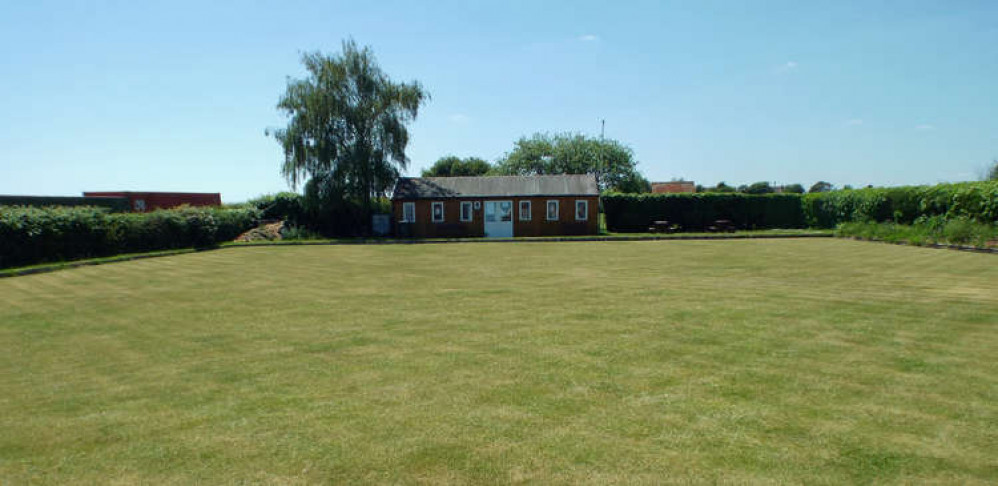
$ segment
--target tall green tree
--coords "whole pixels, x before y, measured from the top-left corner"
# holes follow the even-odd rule
[[[640,188],[644,179],[637,171],[633,151],[625,145],[615,140],[605,140],[580,134],[565,133],[552,135],[539,133],[528,138],[524,137],[516,142],[513,150],[496,163],[496,173],[511,175],[584,174],[594,175],[601,190],[620,190]]]
[[[444,177],[467,176],[484,176],[492,170],[492,166],[486,160],[476,157],[468,157],[463,159],[453,155],[449,155],[439,159],[429,168],[422,172],[422,177]]]
[[[737,188],[726,184],[724,181],[720,181],[716,186],[712,187],[706,187],[701,191],[697,192],[722,193],[732,193],[737,192]]]
[[[614,191],[624,193],[650,193],[652,190],[651,182],[640,173],[636,169],[618,180],[612,188]]]
[[[761,181],[762,182],[757,182],[739,189],[741,193],[742,192],[748,194],[767,194],[775,192],[774,188],[767,182]]]
[[[342,197],[359,200],[364,211],[364,227],[369,225],[373,199],[387,193],[408,163],[405,150],[410,138],[406,125],[416,118],[420,107],[430,97],[418,82],[401,83],[393,81],[380,68],[370,47],[359,48],[352,39],[342,43],[342,53],[330,56],[317,52],[303,54],[301,61],[308,73],[304,79],[288,79],[286,91],[281,97],[277,106],[289,119],[287,127],[271,132],[284,149],[285,160],[280,171],[293,188],[314,178],[342,193]]]
[[[790,184],[783,187],[783,193],[792,193],[801,194],[805,193],[804,187],[798,183]]]
[[[985,180],[994,181],[998,181],[998,160],[994,160],[991,167],[987,172]]]
[[[818,181],[811,186],[808,191],[810,193],[818,193],[829,192],[834,190],[834,186],[830,183],[825,181]]]

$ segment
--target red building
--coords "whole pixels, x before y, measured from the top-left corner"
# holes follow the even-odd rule
[[[183,205],[198,206],[217,206],[221,205],[220,193],[194,193],[172,192],[143,192],[116,191],[112,192],[84,192],[83,197],[127,198],[130,206],[134,212],[144,212],[159,209],[171,208]]]
[[[393,214],[398,235],[413,237],[501,237],[575,235],[598,234],[599,191],[593,175],[540,175],[535,176],[434,177],[418,178],[399,178],[393,193]]]
[[[678,181],[660,182],[655,182],[651,183],[653,193],[692,193],[696,192],[694,181],[690,181],[676,180]]]

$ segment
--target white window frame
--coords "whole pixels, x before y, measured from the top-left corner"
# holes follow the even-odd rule
[[[522,200],[518,202],[519,220],[522,221],[532,221],[532,202],[529,200]],[[526,211],[524,211],[524,205],[526,205]]]
[[[460,222],[472,222],[474,218],[473,207],[473,203],[470,201],[462,201],[460,204]],[[465,218],[465,207],[469,208],[468,209],[468,219]]]
[[[575,221],[588,221],[588,200],[575,200]],[[585,218],[579,218],[579,204],[582,203],[585,209]]]
[[[402,202],[402,217],[401,222],[406,223],[414,223],[416,215],[414,202]],[[411,216],[411,219],[408,217]]]
[[[560,218],[560,200],[547,200],[545,207],[545,216],[547,221],[558,221]],[[551,214],[550,207],[553,202],[554,204],[555,212],[555,217],[552,219]]]
[[[440,201],[435,201],[431,203],[431,221],[434,223],[441,223],[445,221],[445,213],[444,202]],[[436,213],[435,209],[439,204],[440,210],[440,219],[436,219]]]

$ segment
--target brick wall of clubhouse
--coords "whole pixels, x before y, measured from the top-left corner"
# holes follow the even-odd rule
[[[477,237],[484,236],[484,215],[485,201],[513,201],[513,236],[591,235],[598,233],[598,197],[594,196],[568,197],[508,197],[486,198],[454,198],[434,200],[393,200],[393,220],[397,230],[402,219],[403,202],[415,202],[416,222],[408,224],[410,236],[431,238],[444,237]],[[577,200],[588,200],[588,220],[578,222],[575,217],[575,204]],[[546,203],[550,200],[559,200],[559,217],[557,221],[546,220]],[[472,222],[460,222],[460,206],[462,201],[472,202]],[[444,202],[444,222],[432,222],[432,202]],[[531,201],[531,217],[529,221],[521,221],[519,209],[520,201]],[[476,201],[480,203],[478,209],[473,209]],[[396,232],[405,237],[402,232]]]

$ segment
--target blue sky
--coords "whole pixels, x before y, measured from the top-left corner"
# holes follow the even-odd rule
[[[571,131],[599,135],[599,119],[606,119],[606,134],[633,147],[643,173],[653,181],[682,177],[706,184],[755,182],[899,185],[977,179],[998,150],[998,1],[811,2],[586,2],[572,1],[278,2],[2,2],[0,16],[0,193],[76,195],[85,190],[221,191],[224,201],[234,202],[288,187],[279,174],[281,150],[263,131],[285,122],[274,106],[289,76],[301,76],[300,51],[336,52],[346,36],[373,48],[383,68],[397,80],[420,80],[433,96],[411,128],[409,175],[447,154],[495,159],[511,149],[516,138],[538,132]]]

